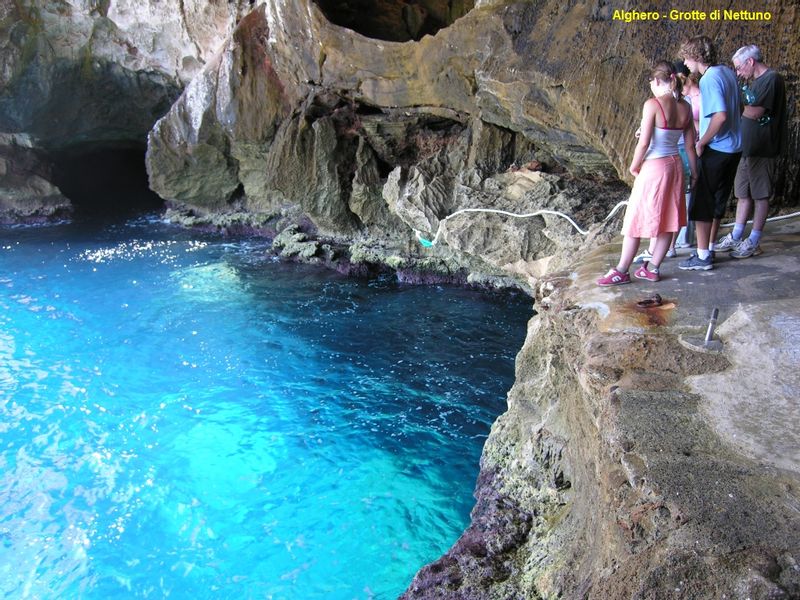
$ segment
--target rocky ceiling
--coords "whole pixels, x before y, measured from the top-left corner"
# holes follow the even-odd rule
[[[432,35],[441,29],[447,27],[474,7],[474,0],[314,0],[315,3],[332,23],[355,31],[367,37],[389,41],[403,42],[420,39],[426,35]]]

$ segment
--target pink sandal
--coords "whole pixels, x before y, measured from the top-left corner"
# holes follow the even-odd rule
[[[597,285],[605,287],[631,283],[630,277],[628,273],[623,273],[614,268],[613,268],[604,276],[596,281]]]

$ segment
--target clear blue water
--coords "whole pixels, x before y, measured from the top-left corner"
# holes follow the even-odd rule
[[[7,598],[394,598],[406,588],[417,569],[444,553],[468,523],[481,449],[493,420],[502,412],[513,377],[513,359],[523,340],[531,302],[524,298],[495,297],[457,288],[400,286],[389,279],[354,280],[323,270],[275,262],[266,255],[264,241],[222,239],[177,229],[150,218],[27,229],[0,229],[0,595]]]

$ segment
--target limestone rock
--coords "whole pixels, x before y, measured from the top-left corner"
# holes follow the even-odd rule
[[[630,133],[646,91],[638,73],[648,65],[639,53],[638,25],[615,27],[611,12],[576,1],[552,11],[526,3],[485,2],[437,33],[406,44],[369,39],[332,25],[326,19],[333,5],[296,0],[280,4],[268,1],[241,22],[228,47],[204,71],[152,133],[148,163],[154,188],[163,196],[191,206],[222,209],[237,197],[255,214],[286,214],[289,205],[312,220],[319,235],[365,243],[365,231],[377,249],[389,244],[388,257],[413,243],[409,263],[414,264],[413,235],[434,236],[444,218],[463,208],[492,208],[518,214],[545,210],[541,216],[515,222],[473,213],[446,222],[436,257],[458,261],[475,277],[507,275],[535,279],[558,249],[577,249],[576,229],[554,211],[565,213],[587,230],[628,195],[617,176],[627,179],[627,165],[635,139]],[[549,176],[549,188],[521,189],[522,182],[503,182],[503,173],[531,163]],[[370,199],[380,183],[385,207],[371,201],[372,213],[365,213],[359,171],[365,163],[373,163]],[[191,108],[192,87],[200,81],[209,95],[202,111]],[[677,28],[666,41],[676,49],[682,36],[696,32]],[[590,231],[590,244],[610,236],[612,227]],[[193,136],[193,123],[202,123],[209,135]],[[197,166],[179,156],[201,155]],[[591,35],[603,41],[599,46],[585,42]],[[261,123],[250,128],[238,125],[250,121]],[[191,188],[180,182],[187,179],[196,182]]]
[[[728,368],[727,358],[696,353],[682,347],[674,335],[631,332],[598,333],[595,311],[570,303],[571,285],[556,284],[538,292],[551,295],[550,309],[541,311],[530,323],[527,340],[517,359],[516,381],[509,395],[508,411],[495,422],[483,453],[471,525],[445,556],[420,571],[402,598],[468,598],[472,599],[693,597],[706,599],[743,596],[760,599],[793,597],[799,588],[797,529],[797,477],[746,459],[712,429],[697,396],[685,390],[685,376],[721,372]]]
[[[249,1],[207,3],[182,0],[151,2],[131,2],[127,0],[56,2],[23,0],[0,5],[0,130],[29,135],[37,139],[40,162],[45,169],[52,169],[53,153],[64,155],[76,147],[128,145],[145,146],[147,133],[179,95],[180,89],[198,73],[204,63],[231,32],[235,21],[250,5]],[[32,203],[36,196],[20,190],[30,211],[37,211]],[[38,197],[50,199],[40,208],[48,212],[57,197],[49,193]]]
[[[51,181],[51,175],[47,162],[42,160],[43,153],[28,135],[0,133],[0,223],[43,223],[66,218],[71,215],[72,207],[70,202]]]
[[[141,142],[153,123],[176,98],[178,89],[192,78],[232,30],[234,21],[247,3],[154,2],[111,1],[99,4],[82,0],[69,3],[36,2],[13,2],[0,22],[0,82],[0,128],[37,134],[43,147],[67,146],[78,141],[101,139],[135,139]]]
[[[275,237],[272,247],[283,256],[288,258],[295,257],[307,262],[319,253],[320,249],[320,245],[317,241],[309,240],[307,235],[299,230],[297,226],[290,226]]]

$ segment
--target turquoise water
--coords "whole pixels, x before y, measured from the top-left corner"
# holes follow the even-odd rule
[[[528,299],[490,296],[456,288],[400,286],[389,279],[353,280],[328,271],[271,261],[263,241],[225,239],[179,230],[150,218],[26,229],[0,229],[0,595],[7,598],[393,598],[402,593],[419,567],[445,553],[468,522],[481,447],[513,381],[513,358],[522,343],[531,306]]]

